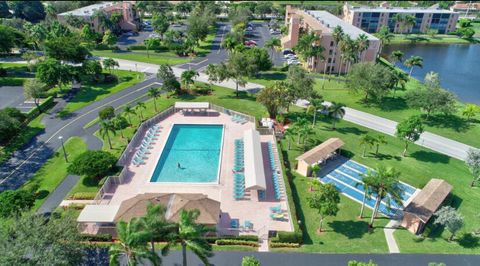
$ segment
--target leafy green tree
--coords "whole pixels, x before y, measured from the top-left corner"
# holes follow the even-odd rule
[[[463,110],[462,111],[462,115],[466,117],[468,121],[471,121],[476,115],[480,113],[480,106],[479,106],[475,104],[466,104]]]
[[[0,217],[5,218],[11,217],[17,215],[23,211],[29,210],[33,205],[35,201],[35,197],[32,191],[23,190],[19,189],[20,190],[7,190],[0,193]]]
[[[364,102],[368,102],[370,100],[374,100],[378,102],[382,100],[388,93],[395,83],[395,77],[391,70],[379,64],[370,62],[366,63],[354,64],[347,76],[346,87],[356,92],[360,92],[365,95]]]
[[[146,48],[147,54],[148,59],[149,57],[149,51],[154,49],[160,46],[160,40],[159,40],[155,38],[150,38],[145,40],[144,39],[144,43]]]
[[[269,49],[271,53],[271,58],[275,54],[274,51],[279,49],[281,46],[281,40],[277,38],[273,37],[272,38],[266,41],[265,44],[265,48]]]
[[[263,2],[258,2],[255,8],[255,14],[261,18],[264,19],[266,15],[271,13],[272,11],[272,6],[273,6],[271,2],[265,2],[261,1]]]
[[[80,79],[81,80],[91,81],[95,81],[97,82],[101,79],[102,75],[102,66],[100,62],[95,60],[85,60],[79,70],[79,71],[76,72]]]
[[[187,247],[206,265],[210,265],[208,258],[213,256],[212,248],[203,235],[211,230],[203,225],[194,223],[201,213],[196,209],[189,211],[181,210],[177,230],[173,233],[169,235],[169,240],[166,246],[162,250],[162,255],[166,255],[172,246],[180,244],[182,248],[183,266],[187,266]]]
[[[258,259],[257,259],[253,256],[247,256],[242,258],[242,265],[240,266],[261,266],[261,264]]]
[[[366,154],[367,147],[372,147],[374,144],[375,138],[367,134],[365,134],[360,137],[360,145],[363,146],[362,158],[366,156]]]
[[[112,46],[116,44],[118,40],[118,37],[110,30],[108,30],[104,32],[102,39],[102,44],[110,46]]]
[[[380,45],[379,52],[378,54],[380,55],[384,46],[389,44],[391,41],[395,36],[390,32],[388,27],[386,26],[381,26],[381,27],[377,33],[376,32],[375,36],[380,39]]]
[[[77,157],[74,160],[68,167],[68,172],[72,174],[80,175],[84,175],[88,177],[102,177],[106,175],[114,168],[117,161],[117,158],[109,152],[97,150],[93,151],[89,150],[81,154]]]
[[[451,234],[451,235],[448,240],[452,241],[457,231],[461,229],[463,227],[464,223],[464,219],[453,207],[449,206],[444,206],[439,209],[439,210],[435,212],[434,217],[435,215],[435,224],[438,224],[446,227],[446,228]]]
[[[10,18],[12,14],[10,13],[9,8],[7,4],[7,1],[0,1],[0,18]]]
[[[324,218],[330,216],[336,216],[339,210],[338,204],[340,203],[340,196],[334,185],[330,184],[326,184],[318,183],[318,186],[316,187],[314,192],[310,194],[307,198],[310,208],[316,209],[319,215],[320,215],[320,219],[319,230],[321,233]]]
[[[149,232],[142,229],[142,224],[136,217],[127,223],[123,221],[117,222],[117,233],[120,244],[112,245],[109,252],[110,256],[110,265],[121,265],[120,262],[124,257],[127,261],[127,264],[132,266],[142,264],[147,261],[156,266],[161,265],[161,258],[155,253],[148,249],[147,244],[147,239],[149,239]]]
[[[136,113],[135,109],[128,105],[124,108],[124,113],[127,115],[129,124],[131,125],[129,126],[132,126],[131,117],[131,115],[136,115]]]
[[[25,122],[27,118],[27,116],[26,114],[21,112],[19,109],[12,107],[7,107],[3,109],[0,109],[0,113],[3,113],[16,120],[21,123]]]
[[[81,63],[85,61],[87,57],[91,55],[89,51],[81,42],[78,38],[66,37],[59,37],[53,39],[47,40],[45,44],[45,51],[47,56],[58,60],[76,63]]]
[[[400,205],[401,205],[401,196],[402,190],[399,184],[399,179],[400,173],[394,168],[390,167],[378,166],[374,171],[370,170],[365,174],[363,174],[363,181],[368,184],[371,190],[372,195],[375,195],[375,203],[373,213],[370,222],[370,227],[373,227],[374,219],[376,218],[382,200],[388,197],[387,203],[390,208],[390,202],[393,201]]]
[[[17,18],[24,19],[30,22],[36,23],[44,19],[46,15],[44,7],[41,1],[10,1],[9,5],[13,12],[13,16]]]
[[[142,109],[145,110],[146,108],[146,107],[145,103],[139,101],[135,107],[136,110],[138,111],[139,117],[143,122],[144,119]]]
[[[343,119],[343,118],[345,114],[345,105],[341,103],[332,102],[330,106],[328,108],[328,116],[331,117],[332,121],[332,129],[335,130],[336,130],[336,122],[339,120]]]
[[[216,17],[210,10],[203,8],[196,8],[189,17],[188,20],[187,37],[191,40],[193,44],[192,48],[192,52],[195,53],[194,47],[198,47],[200,41],[204,41],[208,35],[210,30],[210,26],[214,25]]]
[[[414,67],[418,67],[423,68],[423,58],[419,56],[412,56],[406,60],[405,59],[404,65],[410,68],[409,75],[410,76],[412,75],[413,69]]]
[[[39,99],[45,96],[46,90],[47,92],[47,88],[46,84],[37,79],[27,79],[24,83],[23,87],[24,91],[24,95],[26,99],[33,99],[35,105],[36,105],[40,112],[41,112],[39,104]]]
[[[200,75],[194,70],[186,70],[182,72],[181,76],[181,80],[184,84],[187,90],[189,90],[189,86],[194,83],[194,78]]]
[[[30,51],[28,51],[22,54],[22,60],[23,58],[26,62],[27,60],[27,66],[30,72],[33,72],[34,68],[36,62],[35,61],[40,57],[36,52]]]
[[[21,127],[21,123],[16,119],[10,116],[5,112],[0,112],[0,144],[4,144],[8,142],[9,141],[20,132]]]
[[[257,67],[257,71],[266,71],[270,70],[273,65],[267,50],[264,48],[252,47],[245,52],[251,59]]]
[[[468,150],[466,160],[465,158],[465,163],[470,171],[473,177],[473,179],[471,183],[471,187],[472,187],[476,184],[474,183],[480,180],[480,150],[474,149],[472,148]]]
[[[94,42],[96,41],[97,36],[95,32],[92,29],[90,25],[91,24],[85,24],[82,28],[80,35],[84,41],[93,43]]]
[[[15,38],[16,40],[15,34],[16,30],[11,27],[6,26],[4,25],[0,25],[0,53],[10,53],[13,47],[14,49],[15,45]]]
[[[377,266],[379,265],[375,263],[371,260],[367,263],[359,261],[353,260],[352,260],[348,262],[348,266]]]
[[[163,82],[162,89],[166,91],[174,91],[178,94],[182,93],[181,92],[181,88],[180,84],[177,80],[174,73],[172,68],[167,64],[161,64],[159,67],[157,74],[157,78],[161,79]]]
[[[369,200],[372,195],[373,191],[372,187],[373,183],[369,183],[373,181],[373,179],[362,179],[362,182],[358,182],[354,185],[357,187],[362,186],[364,187],[362,204],[359,217],[361,219],[363,219],[363,217],[365,206],[368,198]],[[367,172],[367,173],[362,176],[365,177],[374,174],[371,172]]]
[[[113,106],[105,106],[107,107],[103,107],[98,113],[100,119],[105,121],[106,120],[110,120],[115,117],[115,110]]]
[[[289,85],[286,81],[277,81],[272,85],[266,87],[260,91],[257,95],[257,101],[265,106],[270,118],[276,118],[277,114],[278,114],[279,108],[283,107],[284,103],[284,99],[286,95]]]
[[[116,130],[120,131],[121,137],[124,138],[123,130],[129,126],[129,123],[126,118],[120,115],[118,115],[111,120],[113,124],[115,130]]]
[[[80,244],[80,238],[77,226],[76,217],[71,213],[67,212],[60,216],[53,215],[47,220],[43,215],[39,215],[34,212],[26,212],[21,215],[3,223],[0,232],[0,265],[81,265],[84,261],[85,251],[85,247]]]
[[[252,16],[252,11],[247,7],[238,5],[232,5],[232,8],[229,10],[228,15],[229,19],[231,22],[233,26],[241,24],[246,25]]]
[[[157,110],[156,100],[161,94],[161,93],[159,89],[157,88],[151,88],[150,90],[149,88],[148,95],[153,98],[154,106],[156,112]]]
[[[413,108],[418,108],[425,112],[427,119],[432,113],[441,112],[447,114],[453,114],[456,110],[457,100],[456,96],[452,93],[439,87],[433,88],[422,88],[406,91],[405,98],[408,105]]]
[[[404,141],[404,151],[402,152],[402,156],[406,156],[407,151],[409,143],[413,143],[419,139],[424,130],[423,124],[419,116],[412,116],[397,124],[396,131],[396,136],[400,139]]]
[[[111,58],[105,58],[103,61],[103,67],[109,71],[111,75],[112,71],[115,67],[119,67],[119,62]]]
[[[151,24],[153,28],[154,31],[160,35],[162,39],[165,33],[168,29],[172,20],[172,18],[170,14],[162,13],[155,13],[152,19]]]
[[[289,92],[289,98],[288,96],[289,104],[295,102],[300,99],[308,99],[312,97],[314,92],[313,87],[315,83],[314,79],[309,75],[306,70],[299,66],[290,66],[287,73],[287,80],[291,86]],[[289,109],[289,105],[287,105],[287,110]]]
[[[431,89],[432,88],[437,88],[441,86],[440,81],[439,74],[432,71],[429,71],[425,76],[424,80],[424,84],[427,88]]]

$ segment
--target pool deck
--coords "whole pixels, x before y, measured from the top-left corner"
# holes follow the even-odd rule
[[[217,227],[219,234],[233,235],[244,234],[256,234],[263,237],[269,230],[286,231],[293,231],[290,212],[284,191],[281,200],[275,200],[271,176],[271,170],[268,162],[267,141],[275,142],[272,135],[262,135],[261,139],[267,185],[266,201],[258,201],[256,191],[250,192],[246,191],[245,199],[237,200],[233,199],[234,184],[232,168],[234,163],[234,140],[242,138],[245,130],[256,127],[251,121],[243,124],[233,122],[230,116],[210,109],[207,115],[184,115],[178,111],[157,124],[162,128],[149,155],[144,164],[137,167],[132,164],[127,165],[126,182],[118,186],[109,203],[111,205],[118,205],[125,200],[144,193],[200,193],[205,194],[210,198],[221,202],[221,218]],[[218,184],[206,183],[171,183],[149,182],[167,139],[171,128],[173,124],[224,124],[224,132]],[[288,215],[284,222],[270,219],[270,208],[279,205]],[[247,220],[253,223],[253,230],[249,231],[229,229],[231,219],[238,219],[241,226]],[[275,160],[279,162],[278,154],[274,152]],[[134,156],[132,152],[130,159]]]

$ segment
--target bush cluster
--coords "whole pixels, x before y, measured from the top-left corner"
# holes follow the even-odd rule
[[[270,242],[270,247],[273,248],[299,248],[300,246],[300,244],[296,243],[292,243],[276,242]]]
[[[207,237],[205,238],[208,243],[213,244],[218,240],[238,240],[254,242],[258,242],[258,236],[254,235],[241,235],[239,236],[231,236],[213,237]]]
[[[303,240],[303,237],[301,232],[290,232],[280,231],[277,233],[277,237],[271,239],[271,242],[278,243],[293,243],[302,244]]]
[[[215,243],[217,245],[238,245],[245,246],[258,247],[259,245],[257,242],[241,240],[233,239],[218,239],[220,240],[216,240]]]

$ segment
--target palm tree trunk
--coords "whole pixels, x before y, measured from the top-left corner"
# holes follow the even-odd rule
[[[132,126],[131,118],[130,114],[128,114],[128,118],[130,126]]]
[[[152,237],[151,242],[151,250],[154,255],[155,253],[155,251],[154,240]]]
[[[413,71],[413,67],[415,66],[412,66],[409,72],[409,77],[411,77]]]
[[[323,218],[324,220],[323,215],[320,220],[320,224],[319,231],[322,232],[323,224]]]
[[[336,55],[337,45],[335,45],[334,47],[333,54],[334,57],[333,58],[334,61],[336,59]],[[330,68],[329,73],[331,76],[332,72],[332,68]]]
[[[379,144],[376,144],[376,149],[375,156],[377,156],[379,151]]]
[[[154,104],[154,108],[157,113],[157,109],[155,97],[153,98]]]
[[[292,149],[291,148],[291,138],[288,138],[288,150]],[[473,186],[473,181],[472,183],[472,188]]]
[[[366,143],[363,148],[362,158],[363,157],[365,157],[366,151]]]
[[[375,218],[375,214],[378,208],[379,208],[380,203],[380,199],[377,195],[376,201],[373,212],[371,218],[370,222],[370,226],[373,227],[374,220]]]
[[[182,243],[182,254],[183,262],[183,266],[187,266],[187,257],[186,248],[186,244],[184,243]]]
[[[341,73],[342,66],[343,62],[342,58],[340,61],[340,64],[338,74],[337,76],[339,77]]]
[[[312,128],[313,127],[315,126],[316,119],[316,115],[317,111],[315,106],[313,118]]]
[[[328,62],[328,60],[325,60],[324,71],[324,78],[322,84],[322,89],[326,88],[325,87],[325,85],[326,75],[327,75],[326,70]]]
[[[407,152],[408,146],[408,141],[405,141],[405,146],[404,150],[402,154],[403,157],[405,157]]]
[[[108,135],[108,130],[106,133],[108,142],[109,144],[109,148],[112,149],[112,146],[109,134]]]
[[[239,85],[237,80],[235,81],[236,85],[236,95],[237,99],[239,96],[239,88],[238,87]]]

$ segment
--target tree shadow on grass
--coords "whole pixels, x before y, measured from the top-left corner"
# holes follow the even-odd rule
[[[364,221],[357,221],[350,220],[346,221],[337,221],[329,222],[328,225],[332,228],[334,232],[341,234],[345,236],[349,239],[354,239],[363,237],[364,234],[368,233],[369,228],[368,227],[368,223]]]
[[[434,152],[433,152],[421,150],[420,151],[416,151],[410,154],[410,157],[412,157],[419,161],[437,163],[448,164],[451,158],[445,155]]]
[[[449,115],[439,114],[437,115],[432,115],[428,118],[427,119],[424,115],[423,117],[424,123],[429,126],[433,127],[442,128],[450,128],[458,132],[464,132],[470,129],[471,125],[467,120],[458,116],[454,115]]]
[[[395,155],[385,154],[379,153],[376,155],[372,153],[371,152],[372,156],[373,157],[377,159],[382,161],[383,160],[392,160],[401,161],[401,156]]]
[[[82,179],[82,184],[87,187],[97,187],[99,184],[101,180],[101,179],[93,177],[86,177]]]
[[[336,131],[342,134],[347,134],[362,135],[368,133],[367,131],[359,129],[360,128],[354,127],[337,127]]]
[[[237,97],[235,92],[234,90],[231,94],[223,96],[217,97],[220,99],[230,99],[243,100],[256,101],[256,97],[249,93],[244,91],[239,91],[239,96]]]

